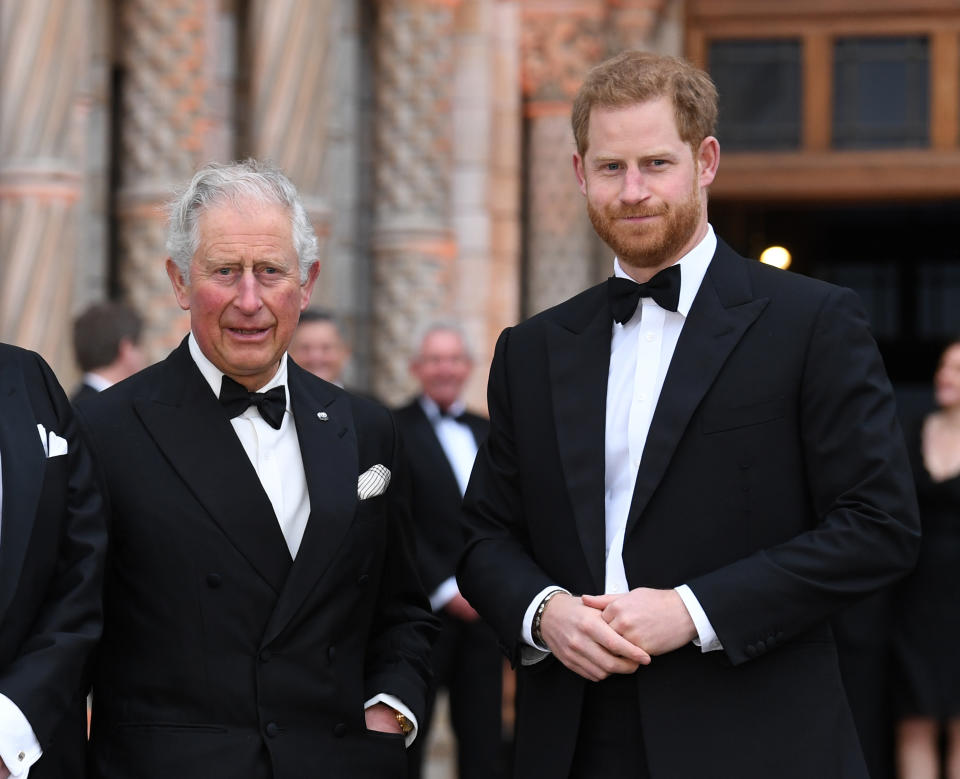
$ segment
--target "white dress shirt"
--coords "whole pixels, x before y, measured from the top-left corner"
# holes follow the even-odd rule
[[[27,778],[30,767],[42,756],[42,750],[32,727],[19,707],[4,694],[0,693],[0,758],[14,777]],[[2,513],[3,499],[2,476],[2,460],[0,460],[0,543],[2,543]]]
[[[296,557],[310,515],[310,503],[305,472],[296,427],[292,413],[289,387],[287,383],[287,354],[283,353],[277,373],[258,392],[265,392],[276,386],[286,385],[286,409],[279,429],[275,429],[264,420],[254,405],[230,421],[270,501],[291,555]],[[191,355],[216,397],[219,397],[224,374],[203,354],[192,332],[188,340]],[[394,696],[382,692],[364,703],[366,709],[379,701],[404,714],[415,727],[405,739],[408,747],[416,736],[418,727],[416,718],[410,709]]]
[[[419,399],[420,405],[431,424],[455,476],[462,497],[467,487],[477,453],[478,447],[472,431],[467,425],[453,418],[465,411],[465,404],[460,400],[455,401],[449,408],[447,414],[442,414],[437,404],[431,399],[422,395]],[[433,611],[437,612],[453,599],[459,592],[455,577],[451,576],[440,584],[430,595],[430,601]]]
[[[680,333],[716,248],[717,240],[709,224],[707,233],[698,245],[678,261],[681,272],[681,287],[677,312],[661,309],[651,297],[642,298],[634,315],[626,324],[612,323],[611,355],[608,375],[605,434],[605,594],[622,594],[629,590],[623,560],[624,535],[636,479],[651,422]],[[676,588],[697,628],[698,638],[695,642],[706,652],[722,648],[704,611],[688,586],[682,585]],[[546,594],[558,587],[548,587],[536,596],[526,611],[523,626],[523,638],[531,649],[522,653],[524,664],[536,662],[545,655],[540,650],[533,651],[532,620],[539,603]],[[629,278],[615,258],[614,275]]]

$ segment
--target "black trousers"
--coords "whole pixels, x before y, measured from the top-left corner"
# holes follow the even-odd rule
[[[503,661],[494,633],[484,621],[464,622],[442,614],[443,627],[432,652],[433,684],[429,698],[427,711],[415,741],[409,751],[410,779],[419,779],[436,695],[444,687],[449,695],[451,725],[456,738],[458,779],[496,779],[504,774],[501,762],[503,737],[501,720]]]
[[[650,779],[646,759],[635,676],[615,674],[598,683],[587,683],[573,763],[569,779]]]

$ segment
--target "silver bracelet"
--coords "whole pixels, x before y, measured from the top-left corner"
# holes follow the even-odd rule
[[[548,603],[555,595],[566,592],[564,589],[555,589],[545,595],[540,603],[535,613],[532,621],[531,634],[534,641],[538,648],[544,649],[548,649],[542,637],[541,630],[541,622],[544,611]]]

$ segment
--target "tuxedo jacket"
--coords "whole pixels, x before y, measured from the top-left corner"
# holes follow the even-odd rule
[[[398,439],[392,417],[384,407],[350,395],[288,362],[288,388],[306,475],[311,511],[296,559],[292,561],[271,504],[223,409],[191,358],[186,340],[165,360],[102,392],[78,411],[101,472],[110,528],[105,594],[105,629],[95,672],[91,756],[92,776],[113,779],[241,777],[252,779],[301,779],[306,776],[351,777],[404,777],[405,749],[402,736],[366,730],[363,703],[380,692],[394,695],[421,717],[429,674],[427,662],[435,624],[414,567],[406,505],[397,497],[402,488]],[[384,493],[358,500],[358,477],[377,463],[390,469],[393,479]]]
[[[3,487],[0,526],[0,691],[18,706],[32,726],[44,753],[30,771],[31,779],[84,777],[87,675],[88,661],[102,630],[101,591],[106,540],[103,511],[89,456],[82,444],[68,400],[49,367],[37,354],[8,345],[0,345],[0,467]],[[38,424],[43,426],[51,456],[44,451]]]
[[[402,436],[410,474],[411,507],[419,570],[426,591],[431,594],[445,581],[455,575],[458,560],[463,548],[463,536],[460,520],[462,498],[456,476],[437,436],[432,423],[424,412],[419,400],[415,400],[396,411],[395,416]],[[489,427],[487,419],[466,411],[459,421],[469,428],[479,446],[485,440]]]
[[[916,504],[892,393],[858,299],[850,291],[743,259],[720,241],[684,325],[654,413],[636,479],[622,555],[630,587],[671,588],[688,583],[715,629],[724,650],[704,654],[693,644],[654,659],[635,673],[647,757],[652,779],[692,779],[703,776],[844,779],[867,776],[841,683],[829,615],[903,575],[915,561],[919,537]],[[518,658],[523,614],[540,589],[557,584],[576,594],[604,591],[604,426],[612,320],[605,285],[598,285],[500,335],[488,382],[491,433],[477,459],[465,502],[466,549],[457,574],[462,593],[494,627],[510,656]],[[516,777],[566,777],[574,748],[585,681],[552,658],[518,669]]]
[[[99,394],[99,390],[91,385],[81,381],[70,396],[71,403],[75,405],[83,403]]]

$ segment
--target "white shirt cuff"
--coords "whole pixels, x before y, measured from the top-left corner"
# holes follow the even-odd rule
[[[430,596],[430,604],[433,611],[438,612],[448,604],[459,592],[455,577],[450,577],[439,585],[435,591]]]
[[[26,778],[30,768],[42,755],[41,747],[31,726],[17,705],[6,696],[0,693],[0,756],[13,777]]]
[[[698,600],[688,585],[683,584],[674,589],[680,596],[694,624],[698,634],[698,638],[693,640],[693,644],[700,647],[703,653],[721,650],[723,649],[714,629]]]
[[[545,596],[555,590],[567,592],[564,588],[551,585],[540,591],[534,598],[524,614],[521,637],[527,646],[521,646],[520,652],[521,665],[532,665],[542,660],[550,654],[548,649],[539,647],[534,641],[532,635],[532,624],[537,609]]]
[[[369,708],[377,703],[383,703],[395,710],[403,714],[412,724],[413,728],[405,738],[405,746],[409,748],[417,736],[418,730],[418,723],[416,718],[410,709],[403,704],[399,699],[392,695],[384,693],[380,693],[364,703],[364,709]]]

